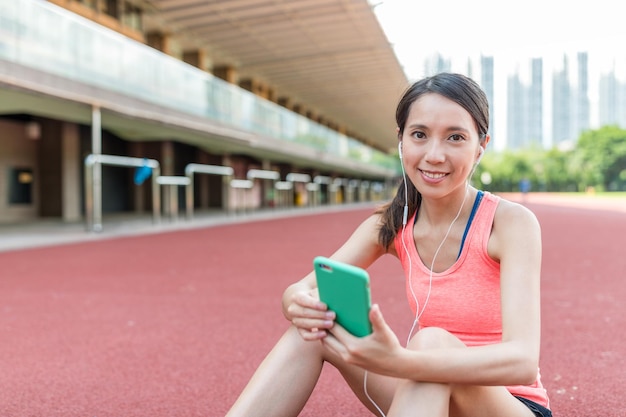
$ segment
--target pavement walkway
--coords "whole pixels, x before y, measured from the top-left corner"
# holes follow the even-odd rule
[[[60,220],[40,219],[32,221],[9,224],[0,224],[0,252],[6,251],[73,243],[95,241],[130,236],[157,234],[167,232],[241,223],[278,218],[284,218],[324,212],[333,212],[351,210],[356,208],[372,206],[373,203],[354,203],[349,204],[330,206],[267,209],[252,211],[227,213],[223,211],[196,213],[193,219],[188,220],[182,215],[175,219],[162,218],[158,225],[153,222],[151,215],[145,214],[140,215],[122,214],[104,215],[103,228],[101,232],[88,231],[85,222],[64,222]]]

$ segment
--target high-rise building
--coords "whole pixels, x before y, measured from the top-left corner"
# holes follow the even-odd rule
[[[561,143],[574,140],[574,132],[572,132],[572,125],[571,121],[572,115],[571,107],[572,99],[572,91],[570,83],[568,57],[564,56],[562,69],[553,73],[552,82],[553,87],[552,92],[552,145],[557,146]]]
[[[492,141],[494,139],[495,125],[494,121],[495,119],[495,114],[497,110],[495,105],[494,80],[494,60],[493,56],[481,56],[480,67],[481,72],[480,79],[480,84],[486,94],[489,104],[490,111],[489,128],[489,132],[492,137]]]
[[[622,82],[617,78],[614,66],[610,72],[603,74],[600,79],[599,86],[599,126],[612,125],[616,125],[622,128],[626,128],[626,83]]]
[[[589,90],[588,56],[586,52],[581,52],[577,54],[577,83],[575,107],[572,132],[577,136],[583,131],[589,129],[590,125],[590,113]]]
[[[528,102],[529,103],[528,132],[527,144],[542,147],[544,138],[543,131],[543,101],[544,97],[543,90],[543,60],[540,58],[533,58],[531,61],[531,80],[528,92],[529,93]]]
[[[449,58],[444,58],[441,54],[437,54],[432,57],[425,60],[424,65],[424,72],[425,76],[431,76],[443,72],[450,72],[452,68],[451,61]]]
[[[590,128],[591,111],[590,110],[589,87],[588,53],[581,52],[576,55],[576,61],[575,72],[570,67],[570,61],[567,55],[564,55],[562,68],[553,74],[552,104],[552,145],[557,147],[575,143],[582,131]],[[575,80],[572,80],[572,74],[575,74]]]
[[[530,80],[525,84],[519,72],[508,77],[507,88],[507,139],[506,143],[508,149],[518,149],[533,146],[542,146],[543,138],[543,67],[541,58],[531,59],[530,66]]]
[[[615,75],[614,71],[602,75],[600,79],[599,90],[599,122],[600,126],[607,125],[617,124],[619,119],[618,114],[619,95],[621,88],[620,84]]]
[[[495,70],[498,57],[488,56],[481,56],[479,61],[468,58],[464,68],[465,73],[480,83],[488,98],[490,105],[490,135],[494,137],[496,120],[506,120],[504,138],[498,138],[499,148],[518,149],[533,147],[567,146],[575,143],[582,131],[592,127],[591,92],[593,84],[590,79],[589,56],[587,52],[578,52],[575,56],[564,54],[560,65],[555,67],[544,57],[535,57],[522,62],[517,62],[517,69],[506,77],[506,86],[501,85]],[[611,74],[605,74],[600,82],[599,100],[600,108],[600,123],[626,124],[626,84],[620,82]],[[451,67],[451,60],[436,54],[424,64],[428,75],[442,71],[448,71]],[[495,104],[496,97],[506,96],[506,107],[501,103]],[[552,73],[551,81],[543,75]],[[506,113],[505,118],[499,116],[498,112]]]
[[[507,84],[507,133],[506,144],[508,149],[517,149],[521,148],[525,145],[525,141],[528,136],[528,124],[527,120],[528,114],[527,103],[528,103],[526,90],[520,78],[520,74],[515,74],[508,77]]]

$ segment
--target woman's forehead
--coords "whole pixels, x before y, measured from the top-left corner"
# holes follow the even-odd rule
[[[421,96],[411,105],[407,121],[407,125],[412,125],[416,124],[429,126],[434,124],[437,125],[458,126],[467,129],[476,130],[475,122],[470,113],[459,104],[439,94],[433,93],[429,93]]]

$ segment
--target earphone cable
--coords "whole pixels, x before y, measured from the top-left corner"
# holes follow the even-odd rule
[[[403,177],[405,201],[403,212],[403,218],[401,235],[401,239],[404,251],[407,257],[409,266],[408,276],[409,282],[409,286],[415,305],[415,309],[416,315],[407,338],[406,347],[408,345],[418,323],[427,306],[430,296],[432,287],[433,273],[435,262],[438,255],[449,235],[453,226],[460,216],[469,192],[469,177],[466,183],[465,192],[461,205],[456,215],[450,224],[444,237],[435,252],[429,270],[429,285],[426,297],[420,312],[419,303],[412,284],[412,259],[406,243],[406,237],[405,235],[408,218],[408,187],[403,163],[401,160],[401,166]],[[385,414],[369,394],[367,387],[367,377],[368,373],[365,369],[364,374],[363,388],[365,395],[371,403],[381,415],[381,417],[386,417]],[[476,166],[474,166],[469,176],[471,178],[475,170]]]

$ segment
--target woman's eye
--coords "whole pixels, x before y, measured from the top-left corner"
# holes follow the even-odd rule
[[[462,135],[458,134],[452,134],[449,139],[456,142],[463,141],[464,139],[464,137]]]
[[[424,133],[420,131],[417,131],[412,134],[413,137],[418,138],[420,139],[425,137],[425,135]]]

